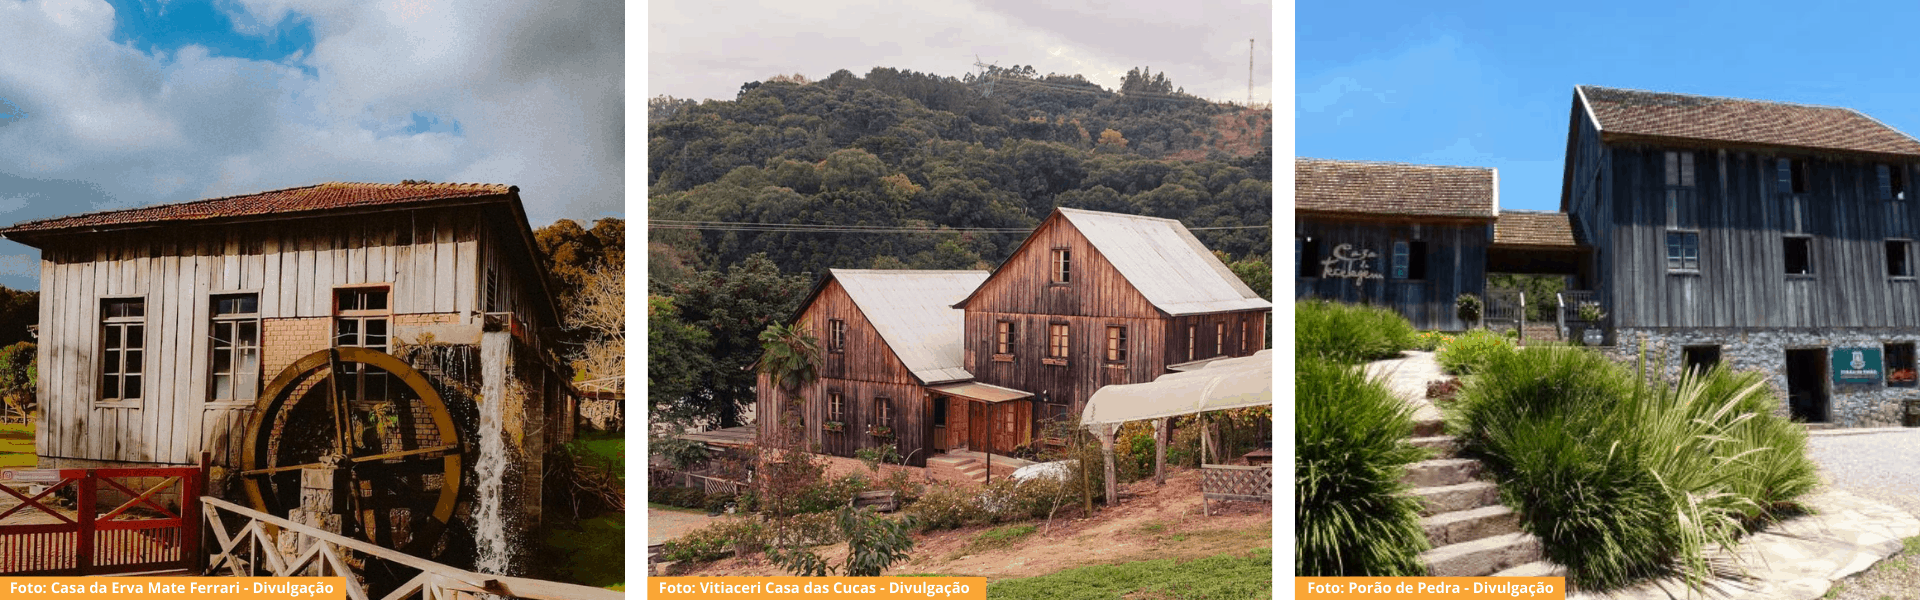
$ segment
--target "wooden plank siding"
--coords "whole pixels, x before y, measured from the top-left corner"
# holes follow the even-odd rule
[[[1239,356],[1258,351],[1264,344],[1265,309],[1171,318],[1151,304],[1067,219],[1057,218],[1046,221],[965,304],[964,364],[976,381],[1035,394],[1030,427],[1036,429],[1055,414],[1077,415],[1099,386],[1149,382],[1166,372],[1166,366],[1183,362],[1184,346],[1176,353],[1170,333],[1174,323],[1229,322],[1229,355]],[[1043,363],[1049,348],[1049,324],[1067,324],[1069,349],[1065,366]],[[1016,347],[1011,361],[995,360],[997,322],[1010,321],[1017,329]],[[1116,363],[1105,360],[1108,326],[1126,327],[1127,360]],[[1070,282],[1064,284],[1052,283],[1052,251],[1058,247],[1071,250]],[[1257,336],[1261,343],[1250,343],[1245,353],[1239,352],[1237,322],[1243,318],[1250,320],[1249,336]],[[1212,342],[1211,325],[1207,325],[1207,341]],[[949,429],[950,437],[965,432]],[[1213,355],[1209,347],[1201,356]]]
[[[829,280],[814,300],[801,314],[799,320],[822,345],[822,361],[818,381],[799,389],[807,442],[826,454],[851,458],[858,449],[884,445],[888,441],[868,435],[868,426],[884,424],[893,430],[896,450],[910,466],[925,466],[926,457],[932,452],[931,397],[889,347],[837,280]],[[772,439],[784,426],[790,400],[762,374],[756,392],[758,420],[762,439]],[[820,425],[827,420],[829,391],[841,392],[844,405],[843,432],[825,432]],[[846,322],[845,352],[828,351],[830,321],[837,319]],[[894,410],[889,423],[876,422],[876,398],[890,398]]]
[[[1920,327],[1915,279],[1887,276],[1886,241],[1912,238],[1917,228],[1909,203],[1916,202],[1912,165],[1856,156],[1660,146],[1615,142],[1604,146],[1606,166],[1597,205],[1574,205],[1604,218],[1590,220],[1608,224],[1594,240],[1603,276],[1599,287],[1619,328],[1742,328],[1797,329],[1840,327]],[[1695,158],[1694,206],[1681,208],[1677,223],[1671,222],[1665,200],[1664,157],[1666,151],[1692,152]],[[1669,271],[1666,260],[1666,234],[1674,229],[1699,232],[1699,268],[1697,273]],[[1782,157],[1808,161],[1809,192],[1799,194],[1778,193],[1775,160]],[[1802,235],[1811,237],[1811,275],[1792,275],[1785,273],[1785,238]],[[1878,199],[1876,166],[1884,164],[1906,170],[1907,200]]]
[[[1342,218],[1318,215],[1300,215],[1296,220],[1296,237],[1316,242],[1318,256],[1298,256],[1300,265],[1296,270],[1296,299],[1317,298],[1390,307],[1407,317],[1417,329],[1460,331],[1468,326],[1457,318],[1453,303],[1460,294],[1484,295],[1488,249],[1492,234],[1491,222],[1463,221],[1415,221],[1382,216],[1376,219]],[[1353,279],[1319,277],[1322,261],[1343,243],[1378,253],[1368,267],[1384,278],[1365,280],[1356,286]],[[1426,242],[1425,279],[1390,279],[1391,256],[1395,241]]]
[[[483,278],[482,249],[489,245],[517,243],[518,231],[500,231],[496,220],[468,207],[396,211],[373,218],[358,216],[224,226],[212,225],[141,229],[110,235],[73,235],[46,239],[41,266],[42,302],[39,386],[46,426],[36,434],[36,450],[42,456],[120,462],[193,464],[202,450],[218,453],[216,460],[228,463],[238,451],[230,438],[246,425],[251,402],[208,402],[210,296],[226,293],[258,293],[261,319],[330,317],[335,286],[390,283],[395,314],[452,314],[459,323],[476,324]],[[103,297],[144,297],[146,335],[142,399],[125,403],[98,403],[101,374],[100,308]],[[535,287],[509,275],[527,272],[524,259],[498,266],[501,278],[520,306]],[[525,309],[521,319],[536,328],[548,325]],[[263,372],[258,387],[276,374]]]

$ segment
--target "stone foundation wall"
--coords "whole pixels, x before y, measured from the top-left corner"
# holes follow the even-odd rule
[[[1879,347],[1888,343],[1920,341],[1920,329],[1830,329],[1775,331],[1733,330],[1651,330],[1622,328],[1616,332],[1617,344],[1612,350],[1614,357],[1630,365],[1637,361],[1643,347],[1649,364],[1659,366],[1661,374],[1669,380],[1677,379],[1683,364],[1682,351],[1685,346],[1721,345],[1721,362],[1738,371],[1762,371],[1780,402],[1775,412],[1784,416],[1789,414],[1786,373],[1786,350],[1793,349],[1852,347]],[[1903,401],[1920,399],[1920,389],[1877,384],[1863,385],[1833,383],[1829,372],[1822,383],[1828,388],[1828,422],[1840,427],[1880,427],[1901,425]]]

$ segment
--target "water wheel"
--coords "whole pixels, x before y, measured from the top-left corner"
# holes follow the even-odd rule
[[[423,375],[396,357],[367,348],[339,347],[308,354],[279,373],[263,392],[249,421],[240,468],[245,495],[255,509],[286,518],[295,509],[340,515],[340,533],[418,556],[432,557],[459,501],[462,468],[461,437],[445,404]],[[331,487],[331,498],[316,503],[312,488]]]

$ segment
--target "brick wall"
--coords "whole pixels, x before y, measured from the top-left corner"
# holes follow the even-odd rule
[[[262,319],[262,385],[276,377],[280,372],[302,356],[330,347],[330,319],[325,317],[310,318],[290,318]]]

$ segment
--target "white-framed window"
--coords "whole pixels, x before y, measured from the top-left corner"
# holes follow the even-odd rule
[[[251,401],[257,398],[260,373],[260,316],[258,308],[258,295],[254,293],[213,295],[210,299],[211,318],[209,346],[212,354],[210,364],[210,401]]]
[[[390,345],[391,306],[389,289],[384,286],[339,287],[335,290],[334,341],[335,347],[359,347],[388,352]],[[341,373],[342,392],[350,400],[384,400],[390,385],[388,374],[372,369],[367,364],[354,363]]]
[[[1667,248],[1667,266],[1670,271],[1697,271],[1699,267],[1699,233],[1692,231],[1669,231],[1666,236]]]
[[[115,402],[139,400],[142,396],[146,331],[144,298],[111,298],[102,300],[102,367],[100,401]]]

